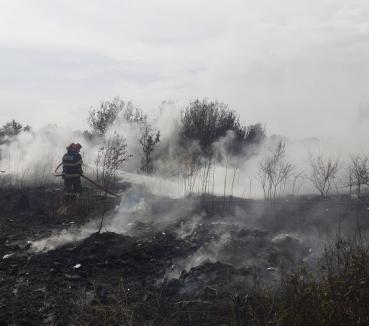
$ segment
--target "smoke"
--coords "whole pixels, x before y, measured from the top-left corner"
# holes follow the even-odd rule
[[[286,160],[295,167],[293,176],[289,180],[282,195],[312,194],[317,193],[310,180],[311,169],[308,155],[322,153],[328,157],[338,157],[340,161],[340,172],[336,180],[341,182],[344,176],[344,169],[347,165],[351,154],[366,152],[364,137],[359,136],[363,134],[362,121],[366,119],[366,110],[362,108],[358,113],[362,123],[356,126],[359,137],[352,135],[343,135],[337,138],[323,139],[312,138],[300,140],[288,139],[282,136],[269,136],[264,142],[251,144],[230,155],[228,149],[236,138],[232,130],[212,144],[215,159],[209,163],[205,157],[196,171],[189,171],[190,158],[202,155],[199,144],[194,142],[184,150],[180,144],[181,108],[173,102],[163,102],[158,110],[153,110],[148,116],[148,121],[154,130],[159,130],[162,138],[152,154],[155,171],[153,175],[145,176],[139,171],[143,154],[139,141],[142,126],[138,123],[129,123],[123,119],[118,119],[106,134],[105,140],[116,132],[126,139],[128,154],[133,155],[123,165],[120,175],[128,181],[144,183],[154,193],[164,196],[176,197],[185,196],[191,192],[200,193],[206,190],[214,195],[231,196],[246,198],[262,198],[263,194],[258,174],[258,164],[280,139],[286,142]],[[85,133],[68,128],[50,125],[37,130],[33,129],[29,132],[23,132],[0,146],[1,153],[0,168],[19,182],[26,181],[30,184],[45,184],[57,181],[52,176],[53,170],[60,162],[65,150],[65,146],[72,142],[79,142],[83,145],[82,152],[86,173],[93,174],[95,169],[95,160],[99,149],[103,142],[103,138],[87,137]],[[341,187],[337,190],[342,193],[347,190]]]
[[[117,120],[105,137],[118,133],[126,138],[128,153],[133,155],[118,172],[119,182],[131,184],[130,189],[120,192],[121,203],[105,217],[103,230],[136,237],[145,241],[157,232],[170,233],[190,244],[190,252],[184,257],[175,258],[171,269],[167,271],[168,277],[179,277],[181,273],[208,262],[220,262],[242,268],[253,268],[263,271],[278,270],[281,265],[294,266],[301,262],[314,262],[321,254],[328,241],[332,241],[338,233],[352,234],[356,226],[349,204],[344,210],[338,204],[309,200],[304,203],[289,197],[283,197],[277,202],[250,200],[261,198],[263,194],[258,177],[259,162],[282,140],[286,142],[286,159],[296,167],[295,173],[301,173],[293,188],[293,177],[289,181],[282,196],[316,193],[309,179],[310,168],[308,158],[311,153],[323,153],[328,156],[339,156],[343,165],[350,153],[359,147],[352,146],[348,149],[338,141],[313,139],[290,140],[280,136],[271,136],[259,144],[253,144],[232,155],[227,151],[235,136],[233,132],[229,132],[212,144],[214,155],[211,164],[203,157],[199,168],[191,173],[182,159],[197,155],[201,150],[198,143],[194,142],[185,151],[179,146],[180,130],[179,108],[174,109],[175,105],[170,103],[149,119],[153,128],[161,131],[161,142],[153,152],[155,171],[151,176],[138,172],[142,154],[138,140],[140,136],[140,125]],[[31,184],[56,182],[51,173],[59,163],[67,145],[72,142],[80,142],[83,146],[82,152],[86,173],[94,174],[96,155],[104,139],[86,137],[82,132],[55,126],[47,126],[40,129],[18,135],[9,143],[1,144],[1,169],[6,170],[9,175],[20,177],[25,174]],[[85,239],[98,230],[99,218],[80,226],[73,225],[42,239],[32,239],[32,251],[43,252]],[[203,206],[202,198],[197,197],[205,188],[208,194],[205,198],[211,204]],[[229,196],[238,197],[249,200],[231,203]],[[224,207],[229,204],[234,207],[234,212],[228,212]]]
[[[103,232],[113,232],[133,237],[142,241],[155,241],[155,234],[172,234],[189,245],[189,251],[185,256],[173,257],[172,265],[166,272],[167,278],[179,278],[182,274],[207,263],[221,263],[256,271],[261,279],[275,282],[278,272],[282,268],[292,268],[300,263],[315,263],[323,252],[326,245],[340,235],[354,235],[358,220],[354,215],[350,205],[343,206],[338,202],[327,202],[316,200],[303,201],[295,200],[272,201],[250,200],[234,204],[235,209],[232,214],[223,210],[223,200],[214,201],[213,210],[209,212],[201,205],[201,201],[195,197],[166,196],[166,185],[158,189],[155,185],[158,177],[143,176],[131,173],[123,173],[122,178],[133,185],[127,190],[120,193],[122,199],[119,205],[105,217]],[[49,237],[31,242],[35,252],[52,250],[66,244],[81,241],[97,231],[99,219],[77,227],[73,225]],[[363,230],[369,229],[369,224],[365,222],[366,214],[358,214]]]
[[[6,171],[7,175],[12,177],[16,180],[23,179],[21,180],[34,185],[46,184],[53,181],[52,173],[61,160],[66,145],[77,140],[81,140],[80,133],[69,129],[50,125],[37,130],[33,130],[29,132],[23,132],[11,139],[11,141],[4,143],[0,146],[1,156],[0,165],[2,170]]]
[[[83,240],[92,234],[97,230],[95,223],[90,223],[77,228],[73,227],[63,230],[52,235],[51,236],[34,241],[30,241],[32,251],[37,252],[46,252],[55,249],[68,243],[71,243]]]
[[[108,213],[104,220],[102,232],[114,232],[120,234],[142,236],[147,233],[161,232],[167,229],[169,224],[175,225],[180,219],[190,217],[197,207],[195,202],[190,199],[184,199],[176,200],[172,198],[154,195],[148,187],[144,184],[133,184],[128,191],[120,193],[121,197],[121,203]],[[80,241],[97,232],[100,224],[100,217],[83,225],[77,226],[72,222],[71,226],[42,239],[31,241],[33,251],[49,251],[71,242],[75,242]],[[139,228],[144,225],[144,229]]]

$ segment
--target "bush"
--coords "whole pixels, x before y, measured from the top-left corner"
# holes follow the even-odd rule
[[[110,126],[117,120],[118,114],[122,111],[126,104],[118,98],[114,98],[113,101],[103,101],[101,104],[99,109],[92,109],[89,113],[88,123],[93,132],[100,135],[104,135]]]
[[[114,123],[120,119],[126,122],[131,123],[140,123],[146,121],[146,116],[139,109],[134,107],[131,102],[126,103],[118,97],[116,97],[111,101],[103,101],[100,105],[100,109],[92,109],[89,113],[88,123],[93,133],[103,136],[107,131]]]
[[[160,141],[160,132],[153,129],[149,123],[145,123],[141,129],[141,135],[139,139],[140,144],[142,149],[141,158],[141,168],[140,166],[141,171],[147,174],[150,174],[154,172],[154,163],[152,155],[154,150],[156,146]]]
[[[18,122],[13,119],[9,122],[5,123],[0,129],[0,144],[5,142],[9,140],[8,139],[16,136],[22,132],[29,132],[31,129],[31,127],[27,125],[25,126]]]
[[[307,268],[300,268],[294,272],[283,275],[280,288],[272,292],[264,290],[260,300],[249,303],[248,309],[251,313],[253,323],[263,325],[333,325],[369,325],[369,247],[360,243],[345,241],[339,239],[334,245],[326,250],[321,261],[320,269],[308,272]],[[264,315],[263,311],[269,311],[268,315]]]
[[[132,156],[128,154],[127,149],[126,139],[115,132],[113,135],[109,137],[99,149],[97,157],[95,161],[95,174],[97,182],[102,184],[107,189],[115,179],[117,175],[117,172],[124,162],[128,160]]]
[[[185,110],[181,120],[182,124],[182,128],[180,132],[180,137],[181,145],[188,149],[194,141],[199,144],[202,154],[206,157],[212,157],[214,153],[213,144],[217,141],[226,136],[230,131],[233,135],[233,138],[226,150],[232,154],[239,154],[248,145],[259,142],[265,138],[264,130],[260,124],[247,127],[240,124],[239,118],[235,111],[229,109],[227,105],[223,103],[209,101],[205,99],[201,101],[197,99],[189,104]]]

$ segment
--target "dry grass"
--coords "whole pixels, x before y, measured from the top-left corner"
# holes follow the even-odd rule
[[[346,241],[339,239],[335,244],[326,250],[321,260],[320,266],[313,272],[301,267],[292,273],[283,275],[280,287],[275,291],[264,290],[256,296],[257,300],[246,303],[241,307],[249,310],[248,321],[236,325],[343,325],[369,325],[369,247],[360,242]]]
[[[227,297],[204,300],[200,298],[186,298],[182,299],[166,298],[162,296],[162,290],[145,295],[143,301],[141,292],[139,300],[137,294],[128,293],[121,282],[114,292],[108,294],[104,302],[99,301],[97,293],[93,302],[80,304],[76,309],[73,315],[73,325],[202,325],[229,325],[233,326],[262,325],[369,325],[369,247],[360,242],[346,241],[339,239],[335,244],[326,250],[319,264],[314,271],[300,267],[292,273],[284,274],[280,285],[277,289],[257,289],[243,295],[231,295]]]

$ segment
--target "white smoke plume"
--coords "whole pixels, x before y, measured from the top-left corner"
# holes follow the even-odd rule
[[[225,149],[234,136],[231,131],[212,145],[218,158],[215,165],[211,168],[207,190],[217,195],[233,196],[247,198],[261,198],[263,195],[258,176],[258,163],[267,152],[280,139],[285,139],[287,160],[295,166],[296,172],[302,174],[293,190],[299,194],[316,192],[309,179],[310,172],[309,159],[310,154],[322,153],[327,156],[338,157],[340,161],[340,168],[339,179],[342,179],[345,166],[349,163],[350,155],[360,153],[366,153],[365,137],[366,131],[362,124],[364,118],[354,126],[357,133],[323,140],[313,138],[302,140],[287,139],[280,136],[272,136],[260,145],[248,146],[246,154],[230,156],[225,155]],[[0,145],[1,154],[0,169],[16,179],[40,184],[55,181],[52,176],[53,170],[60,162],[66,146],[72,142],[79,142],[83,145],[82,152],[86,172],[93,174],[98,150],[101,145],[101,140],[91,139],[86,138],[82,132],[54,125],[50,125],[39,129],[22,133],[13,138],[11,142]],[[126,139],[128,152],[132,157],[122,167],[126,174],[127,179],[138,178],[155,192],[173,197],[187,195],[188,191],[184,186],[183,173],[183,167],[180,161],[181,152],[178,143],[180,124],[181,107],[172,102],[164,102],[159,109],[151,112],[148,116],[148,120],[154,130],[160,131],[161,140],[153,154],[156,172],[153,176],[145,177],[140,172],[140,165],[142,154],[142,150],[139,143],[141,128],[139,124],[130,124],[123,120],[117,120],[107,133],[106,138],[117,132]],[[193,192],[201,192],[204,183],[202,170],[197,172],[193,187]],[[293,180],[289,180],[284,195],[292,194],[292,186]],[[192,151],[200,151],[194,142]],[[339,192],[346,192],[342,187]]]

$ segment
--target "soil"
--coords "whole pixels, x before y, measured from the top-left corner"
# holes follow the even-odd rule
[[[105,313],[106,325],[146,324],[151,325],[228,325],[231,317],[230,305],[240,293],[250,292],[262,284],[269,286],[277,286],[280,270],[295,268],[300,263],[314,261],[314,241],[308,238],[319,230],[327,236],[337,227],[354,230],[359,223],[361,232],[366,232],[368,209],[366,201],[354,202],[341,200],[321,202],[315,199],[290,200],[271,203],[260,201],[240,201],[233,204],[237,207],[235,216],[218,214],[224,202],[220,200],[212,202],[212,212],[203,207],[201,201],[191,200],[191,208],[184,211],[182,207],[189,206],[189,201],[151,198],[142,210],[131,210],[124,231],[114,229],[117,217],[122,211],[116,208],[120,201],[111,198],[107,200],[91,192],[72,203],[64,203],[61,188],[53,187],[23,190],[1,190],[0,202],[0,325],[99,325],[102,319],[96,307],[100,309],[117,306],[116,310]],[[47,238],[64,230],[77,230],[87,225],[97,225],[96,229],[78,241],[68,241],[50,250],[36,251],[34,245],[35,241]],[[106,226],[101,233],[96,233],[105,203],[106,207]]]

